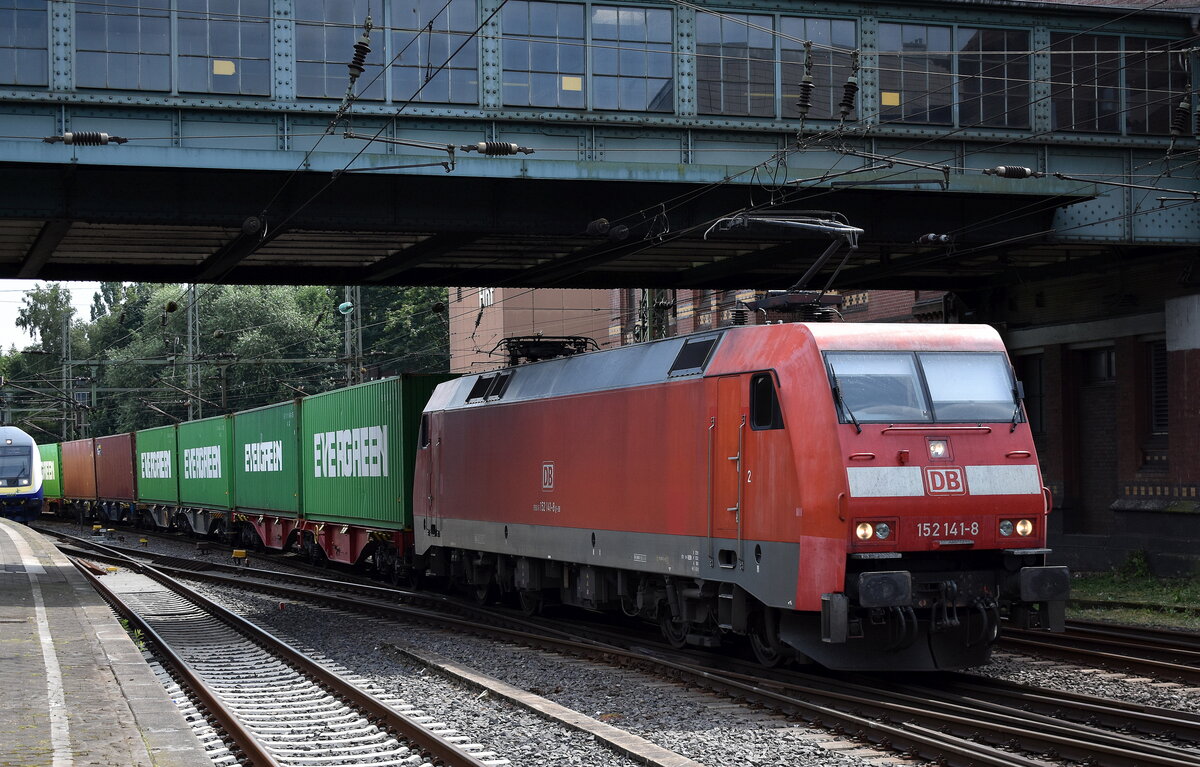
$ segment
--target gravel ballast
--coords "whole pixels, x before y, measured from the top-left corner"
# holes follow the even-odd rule
[[[463,732],[518,764],[623,766],[636,763],[594,742],[591,737],[546,721],[525,710],[464,687],[407,658],[401,650],[408,646],[442,655],[519,688],[530,691],[709,766],[764,767],[778,765],[880,765],[885,754],[845,742],[834,735],[717,696],[636,672],[440,630],[409,628],[318,607],[289,603],[280,611],[278,600],[221,587],[203,586],[209,594],[293,642],[415,704],[441,713]],[[1200,688],[999,652],[990,664],[975,671],[982,676],[1169,709],[1200,713]],[[222,554],[197,555],[194,542],[150,539],[151,552],[224,562]],[[251,566],[277,570],[267,558],[253,558]],[[915,764],[892,755],[896,764]],[[129,531],[126,540],[136,542],[136,532]]]

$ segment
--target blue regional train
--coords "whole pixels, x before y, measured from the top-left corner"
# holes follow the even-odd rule
[[[33,521],[41,514],[43,502],[43,478],[42,465],[38,447],[31,436],[19,428],[11,426],[0,426],[0,515],[6,518],[25,523]]]

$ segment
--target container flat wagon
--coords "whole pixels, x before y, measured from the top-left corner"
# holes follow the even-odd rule
[[[179,469],[179,511],[176,524],[186,523],[192,532],[200,534],[222,534],[230,528],[230,512],[233,508],[232,443],[233,434],[232,417],[227,415],[180,423],[177,427],[177,449]]]
[[[262,545],[272,549],[282,549],[298,527],[301,514],[300,471],[300,400],[295,400],[233,414],[233,474],[239,525],[252,527]],[[246,541],[252,545],[257,541],[247,532]]]
[[[39,452],[43,481],[44,510],[51,513],[60,513],[62,505],[61,458],[61,447],[59,443],[39,444]]]
[[[128,522],[133,520],[134,504],[136,497],[136,480],[134,468],[135,454],[135,435],[130,433],[94,438],[94,463],[96,475],[96,492],[97,510],[100,518],[109,523]]]
[[[68,509],[68,513],[90,516],[96,504],[97,490],[94,456],[94,439],[82,439],[61,443],[62,477],[62,488],[64,504]]]

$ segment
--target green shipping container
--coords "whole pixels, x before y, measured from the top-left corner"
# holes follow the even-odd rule
[[[411,501],[415,455],[421,412],[437,384],[455,377],[448,375],[405,375],[307,397],[301,403],[301,434],[303,515],[307,519],[394,529],[410,528],[412,523]]]
[[[204,419],[177,424],[179,483],[179,502],[181,506],[214,509],[228,509],[232,507],[233,498],[232,487],[232,440],[233,432],[231,415]]]
[[[299,406],[293,401],[233,414],[235,507],[247,511],[262,511],[295,517],[299,510],[300,469],[299,464]]]
[[[62,498],[61,471],[61,459],[60,446],[57,442],[53,444],[39,444],[40,459],[42,467],[42,483],[44,498]]]
[[[177,438],[175,425],[139,430],[135,435],[136,458],[137,500],[144,503],[177,504],[179,499]]]

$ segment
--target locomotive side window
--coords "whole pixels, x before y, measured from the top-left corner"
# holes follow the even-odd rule
[[[963,353],[947,352],[918,354],[928,384],[936,421],[984,422],[1010,421],[1019,416],[1015,396],[1015,383],[1004,355],[997,353]]]
[[[426,413],[421,416],[419,431],[419,448],[423,449],[429,447],[430,443],[429,414]]]
[[[908,422],[926,422],[931,420],[930,409],[919,378],[913,354],[901,353],[838,352],[826,354],[835,394],[843,419],[862,421]]]
[[[784,428],[782,415],[772,375],[767,372],[753,375],[750,384],[750,397],[751,425],[753,430],[759,430],[780,429]]]

